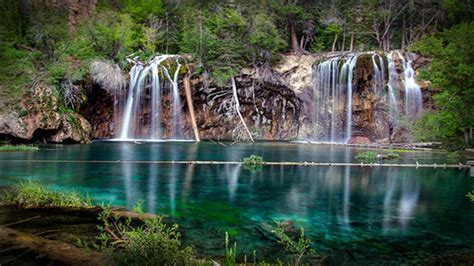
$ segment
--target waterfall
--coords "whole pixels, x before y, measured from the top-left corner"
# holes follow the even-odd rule
[[[347,90],[347,96],[346,117],[346,128],[345,143],[349,142],[352,136],[352,100],[353,88],[352,90],[353,84],[353,74],[357,61],[357,55],[355,55],[349,60],[347,61],[349,62],[348,67]],[[344,65],[343,68],[344,70]]]
[[[389,118],[392,124],[396,124],[396,123],[399,119],[399,99],[397,91],[397,85],[398,74],[396,70],[395,63],[393,59],[393,52],[391,52],[387,54],[389,77],[389,78],[387,86],[389,99],[388,98],[389,106],[389,110],[390,118]]]
[[[357,55],[349,55],[347,58],[339,57],[332,58],[318,64],[315,70],[314,77],[316,81],[315,91],[316,96],[314,120],[317,134],[316,140],[324,142],[341,143],[350,141],[352,128],[352,87],[353,73],[357,59]]]
[[[314,136],[312,140],[319,142],[342,143],[349,143],[353,135],[353,108],[354,84],[361,81],[354,80],[354,74],[358,59],[371,61],[373,69],[372,75],[363,80],[363,84],[371,82],[371,90],[375,97],[369,98],[370,104],[379,113],[374,115],[377,125],[385,125],[384,120],[388,119],[390,126],[399,125],[400,111],[404,99],[404,112],[409,119],[415,119],[422,107],[421,92],[420,88],[415,81],[415,73],[411,65],[411,61],[402,56],[400,52],[396,51],[385,54],[379,54],[374,52],[343,54],[333,57],[318,63],[313,67],[313,78],[315,82],[314,92],[315,98],[314,105],[313,124]],[[396,63],[400,62],[403,68],[402,72],[397,71]],[[405,98],[400,97],[400,92],[405,91]],[[387,116],[379,115],[380,112],[386,112]],[[388,77],[388,81],[386,85],[386,77]]]
[[[182,126],[181,100],[179,90],[179,72],[181,68],[180,57],[175,55],[160,55],[147,62],[140,62],[135,58],[129,60],[133,65],[130,71],[130,82],[125,107],[123,111],[119,140],[132,140],[136,139],[153,140],[163,140],[163,132],[161,124],[162,114],[162,98],[164,86],[169,83],[171,99],[171,120],[169,139],[183,139]],[[161,64],[165,61],[169,61],[174,58],[176,65],[174,72],[171,71],[171,64]],[[159,78],[162,76],[166,77],[166,79]]]
[[[385,85],[385,73],[383,57],[375,53],[374,53],[372,57],[373,69],[373,92],[378,96],[382,98]]]
[[[399,52],[397,52],[400,57],[401,58],[404,70],[404,76],[405,98],[405,111],[407,118],[412,119],[410,120],[416,119],[417,115],[422,109],[422,97],[420,88],[416,82],[415,77],[415,72],[411,65],[411,61],[409,58],[405,59]]]

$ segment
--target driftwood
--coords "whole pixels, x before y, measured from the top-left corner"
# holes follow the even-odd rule
[[[240,105],[238,97],[236,85],[234,77],[232,77],[231,80],[232,84],[232,88],[235,104],[235,108],[238,115],[239,116],[243,126],[245,129],[251,141],[254,142],[254,140],[250,131],[247,126],[243,117],[240,111]]]
[[[469,165],[460,163],[458,164],[419,164],[419,162],[402,164],[384,163],[351,163],[315,162],[311,162],[303,161],[305,162],[278,161],[270,162],[266,162],[262,162],[262,165],[273,166],[271,165],[280,166],[311,166],[315,167],[320,166],[343,166],[366,167],[403,167],[426,168],[469,168]],[[77,160],[6,160],[13,162],[29,162],[52,163],[84,163],[88,164],[92,163],[103,164],[119,164],[123,163],[134,164],[179,164],[188,165],[192,164],[205,165],[241,165],[242,161],[143,161],[133,160],[121,161],[123,160],[113,161]]]
[[[49,240],[42,237],[22,232],[6,227],[0,226],[0,242],[4,243],[17,249],[25,249],[25,252],[32,251],[35,253],[40,254],[60,264],[73,265],[105,265],[111,263],[107,263],[107,259],[104,254],[79,248],[73,245],[54,240]]]
[[[99,206],[84,207],[78,208],[69,207],[51,206],[45,206],[35,207],[37,206],[27,207],[21,206],[22,209],[42,212],[42,211],[50,213],[67,214],[84,217],[85,216],[97,217],[99,213],[103,211],[103,208]],[[111,216],[121,218],[131,218],[135,220],[149,219],[153,218],[164,217],[159,215],[144,213],[143,214],[135,212],[129,211],[122,207],[116,207],[112,208],[110,212]],[[3,226],[8,226],[13,225],[35,219],[40,218],[40,215],[20,221],[11,223]],[[15,207],[18,205],[16,204],[3,201],[0,201],[0,207],[10,206],[11,207]]]
[[[189,73],[184,78],[183,83],[187,101],[188,108],[190,113],[191,121],[195,137],[196,142],[200,142],[200,139],[199,132],[195,116],[195,113],[193,103],[191,89]]]

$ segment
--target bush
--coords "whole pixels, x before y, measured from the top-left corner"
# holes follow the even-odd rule
[[[100,244],[95,247],[109,247],[113,248],[115,262],[120,265],[186,265],[193,264],[194,256],[191,247],[183,246],[180,239],[180,234],[178,231],[178,225],[175,224],[170,227],[163,223],[161,218],[141,219],[142,225],[137,226],[133,223],[131,218],[121,220],[116,217],[111,217],[110,210],[106,208],[100,215],[99,220],[103,222],[103,226],[99,226],[100,234],[98,238]]]
[[[6,195],[5,200],[9,202],[14,203],[22,207],[71,207],[75,208],[91,206],[91,199],[88,197],[84,197],[78,193],[74,192],[68,192],[52,191],[48,189],[40,183],[29,180],[30,181],[21,182],[14,187],[13,192]]]
[[[295,254],[295,260],[294,265],[300,265],[301,260],[305,254],[315,254],[316,252],[311,247],[311,240],[305,237],[304,229],[302,226],[300,229],[300,233],[299,237],[297,241],[293,240],[290,236],[289,237],[285,231],[280,222],[276,222],[277,226],[274,232],[278,239],[278,243],[282,244],[285,248],[285,250],[291,253]]]
[[[377,160],[377,153],[373,151],[368,151],[366,152],[361,152],[357,154],[355,158],[360,161],[373,161]]]
[[[466,198],[467,196],[470,200],[470,201],[474,202],[474,189],[472,192],[468,192],[466,195]]]
[[[242,164],[244,168],[252,172],[256,172],[261,170],[262,168],[263,162],[263,158],[259,156],[255,155],[251,155],[251,156],[243,158],[242,160]]]

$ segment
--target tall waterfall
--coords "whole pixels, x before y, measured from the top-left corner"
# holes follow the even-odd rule
[[[147,62],[141,62],[136,59],[129,60],[133,65],[130,71],[130,82],[124,110],[123,111],[121,126],[119,136],[119,140],[131,140],[135,139],[154,140],[160,140],[164,139],[164,134],[162,126],[162,117],[163,113],[162,98],[164,89],[169,88],[171,107],[171,120],[169,132],[167,139],[183,139],[182,123],[181,102],[179,90],[179,72],[181,68],[180,57],[175,55],[160,55]]]
[[[385,118],[377,114],[377,121],[389,118],[388,122],[392,126],[397,125],[400,118],[400,108],[404,108],[404,112],[409,119],[415,119],[422,106],[421,91],[415,80],[415,73],[411,65],[411,61],[402,56],[400,52],[396,51],[385,54],[371,52],[360,54],[355,53],[349,54],[343,54],[330,58],[315,65],[313,69],[313,77],[315,81],[315,111],[313,117],[314,140],[319,142],[342,143],[349,143],[352,137],[353,125],[353,94],[356,88],[352,87],[358,82],[354,78],[358,59],[363,55],[372,61],[372,74],[368,78],[371,83],[372,92],[375,96],[372,101],[374,106],[382,106],[386,113]],[[398,62],[403,70],[398,71],[396,66]],[[401,95],[405,96],[403,100]]]
[[[387,86],[389,99],[388,98],[389,108],[389,112],[390,116],[389,117],[393,125],[398,122],[400,113],[399,108],[399,94],[397,88],[397,82],[399,75],[397,71],[395,66],[395,62],[393,59],[393,51],[387,54],[389,77]]]
[[[314,76],[316,83],[316,109],[314,118],[317,134],[317,141],[339,143],[345,143],[350,139],[352,132],[352,106],[353,74],[358,55],[353,54],[346,57],[338,57],[332,58],[317,65]]]
[[[406,60],[398,51],[398,54],[401,58],[404,69],[404,76],[405,98],[405,110],[407,118],[411,119],[415,119],[422,108],[422,96],[420,88],[416,82],[415,77],[415,72],[411,65],[411,61],[409,57]]]

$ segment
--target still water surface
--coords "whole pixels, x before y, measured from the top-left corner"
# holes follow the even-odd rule
[[[195,247],[199,253],[212,256],[223,255],[224,232],[228,231],[234,241],[239,241],[239,252],[251,254],[255,248],[262,257],[272,257],[278,247],[271,233],[273,220],[291,220],[297,227],[303,226],[306,232],[314,241],[314,249],[338,262],[354,262],[369,261],[376,263],[386,260],[418,262],[435,255],[457,252],[474,252],[474,203],[470,203],[464,195],[474,187],[474,179],[468,176],[468,170],[446,169],[379,167],[350,167],[264,166],[261,171],[252,172],[238,165],[192,165],[131,163],[126,160],[204,160],[237,161],[252,154],[260,155],[267,161],[354,162],[354,157],[358,150],[339,146],[280,143],[237,144],[229,146],[211,143],[148,143],[140,145],[116,142],[100,142],[89,145],[47,145],[37,152],[16,152],[0,153],[0,186],[8,186],[25,179],[38,179],[50,187],[87,192],[96,201],[131,207],[139,200],[146,211],[169,215],[183,227],[184,240]],[[401,162],[442,163],[446,161],[445,155],[439,153],[417,152],[401,153]],[[54,160],[113,161],[123,161],[118,163],[53,162]],[[33,160],[53,160],[46,163]]]

